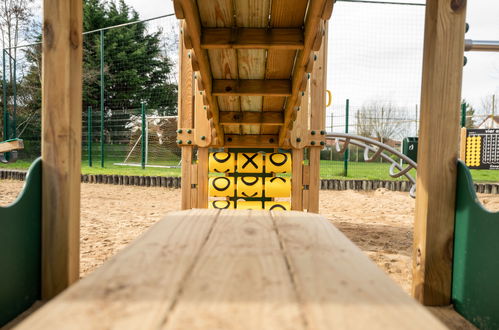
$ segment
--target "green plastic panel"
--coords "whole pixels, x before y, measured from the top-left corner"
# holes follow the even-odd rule
[[[458,171],[456,201],[455,234],[453,271],[452,298],[456,310],[468,320],[481,329],[499,329],[499,213],[492,213],[483,208],[476,195],[471,175],[467,167],[462,162],[458,162]]]
[[[41,164],[41,160],[37,159],[31,166],[22,192],[13,204],[7,207],[0,207],[0,327],[4,325],[26,310],[41,297]]]

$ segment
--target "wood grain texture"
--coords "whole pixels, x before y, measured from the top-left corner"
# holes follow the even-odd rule
[[[181,176],[182,180],[181,185],[181,209],[186,210],[190,209],[194,206],[191,201],[191,169],[193,157],[193,146],[182,146],[181,149],[182,154],[181,157]]]
[[[42,241],[42,300],[50,299],[79,279],[79,248],[81,137],[82,81],[82,2],[78,0],[44,0],[42,94]]]
[[[302,329],[444,329],[445,327],[424,308],[406,294],[363,253],[325,219],[319,216],[296,211],[284,212],[225,210],[192,210],[172,213],[155,225],[140,238],[89,276],[44,306],[21,324],[18,329]]]
[[[450,305],[453,238],[454,226],[457,160],[459,147],[459,111],[461,99],[462,71],[464,51],[465,9],[466,2],[447,0],[428,0],[426,8],[425,35],[423,61],[420,129],[418,151],[418,162],[417,191],[414,233],[413,272],[413,295],[424,305]]]
[[[244,80],[241,79],[237,80],[213,80],[213,95],[218,96],[257,96],[261,95],[270,96],[287,96],[291,95],[291,84],[289,80],[270,80],[260,79]]]
[[[243,135],[231,135],[229,134],[225,136],[225,146],[228,148],[246,148],[244,147],[253,148],[278,148],[278,135],[249,134]]]
[[[24,145],[23,140],[12,140],[14,141],[2,142],[0,144],[0,153],[8,152],[18,150],[20,150],[24,148]]]
[[[256,124],[258,125],[279,126],[283,125],[284,120],[283,118],[283,114],[278,112],[271,112],[267,113],[257,112],[221,112],[220,121],[221,125],[252,125]]]
[[[305,329],[294,288],[279,244],[279,240],[274,230],[270,213],[257,213],[249,211],[229,211],[221,213],[197,263],[185,284],[174,309],[168,319],[167,329]]]
[[[206,210],[192,210],[190,219],[186,222],[185,213],[178,212],[169,214],[166,218],[155,225],[140,238],[103,266],[47,304],[19,325],[18,329],[159,329],[166,323],[165,317],[174,304],[186,278],[199,258],[199,254],[209,235],[218,213]]]
[[[303,171],[304,149],[292,149],[292,183],[291,206],[292,210],[299,211],[303,211]]]
[[[375,265],[368,258],[362,251],[348,240],[344,235],[321,216],[291,211],[292,212],[273,213],[276,228],[286,255],[306,321],[308,329],[447,329],[420,305],[408,296]]]
[[[189,50],[187,50],[182,41],[179,44],[179,68],[178,101],[178,106],[179,110],[178,117],[178,128],[186,129],[186,128],[194,128],[194,93],[193,74],[194,74],[191,61],[189,57]]]
[[[302,30],[297,28],[293,29],[287,28],[283,29],[249,28],[206,28],[203,30],[202,43],[202,48],[207,49],[222,49],[226,48],[243,49],[273,49],[290,50],[303,49],[303,34]]]
[[[314,213],[319,213],[319,204],[320,182],[320,152],[323,147],[309,147],[309,163],[310,179],[308,193],[309,195],[307,211]]]
[[[467,129],[466,127],[462,127],[460,133],[460,142],[459,153],[459,157],[464,163],[466,160],[466,152],[467,134]]]
[[[477,330],[477,328],[458,313],[450,306],[439,306],[437,307],[426,307],[430,312],[450,329],[461,330]]]
[[[209,148],[205,147],[198,148],[198,162],[197,166],[198,172],[198,184],[197,191],[198,195],[197,200],[197,207],[199,208],[206,209],[208,206],[208,166]]]

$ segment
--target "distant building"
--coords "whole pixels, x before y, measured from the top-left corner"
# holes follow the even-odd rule
[[[499,129],[499,116],[489,116],[477,126],[477,128],[482,129],[490,129],[488,128],[495,129]]]

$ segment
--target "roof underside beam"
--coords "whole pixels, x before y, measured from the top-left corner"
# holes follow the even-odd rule
[[[272,29],[256,28],[205,28],[202,32],[202,43],[201,45],[203,49],[270,49],[293,50],[302,50],[304,47],[304,35],[302,29],[298,28],[276,28]]]
[[[283,125],[284,121],[282,112],[255,112],[247,111],[241,112],[237,111],[233,112],[220,112],[220,121],[221,125],[249,125],[256,124],[278,126]]]

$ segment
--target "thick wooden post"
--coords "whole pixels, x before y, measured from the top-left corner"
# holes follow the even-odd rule
[[[457,160],[459,144],[459,124],[464,43],[466,0],[428,0],[426,8],[425,37],[424,46],[420,130],[418,157],[417,193],[414,235],[413,270],[413,286],[412,291],[415,298],[425,305],[446,305],[450,303],[452,258],[454,223]]]
[[[42,210],[42,297],[45,301],[55,296],[79,278],[80,177],[81,159],[82,84],[82,0],[44,0],[42,102]]]
[[[198,201],[197,208],[208,208],[208,167],[209,147],[198,147],[198,162],[197,166],[198,172],[198,185],[197,190],[198,194],[197,201]]]
[[[292,149],[292,183],[291,202],[291,206],[292,210],[303,211],[303,163],[304,153],[303,149]]]

